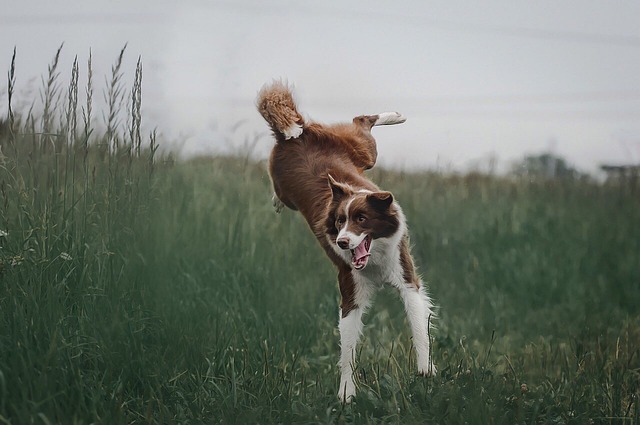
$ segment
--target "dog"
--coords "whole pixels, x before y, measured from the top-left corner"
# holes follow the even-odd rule
[[[363,328],[362,317],[369,305],[374,292],[385,285],[397,289],[404,304],[412,332],[419,374],[432,377],[437,371],[431,360],[429,327],[434,307],[423,283],[416,271],[410,251],[405,217],[402,210],[390,192],[381,190],[363,174],[375,165],[377,157],[376,141],[370,132],[374,126],[400,124],[406,119],[396,111],[355,117],[351,123],[328,125],[305,120],[298,110],[291,88],[286,83],[275,81],[264,86],[258,93],[256,104],[259,112],[271,128],[275,142],[269,161],[269,172],[274,189],[273,202],[277,212],[287,207],[302,214],[316,238],[338,271],[338,280],[341,297],[339,316],[340,345],[341,349],[339,364],[341,374],[338,393],[339,399],[346,403],[351,402],[357,392],[353,377],[356,347]]]

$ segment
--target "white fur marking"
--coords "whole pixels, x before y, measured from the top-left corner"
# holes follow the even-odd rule
[[[337,241],[346,238],[349,242],[349,248],[350,250],[354,249],[359,246],[361,242],[366,238],[366,234],[364,233],[357,235],[352,232],[346,230],[346,224],[340,231],[337,237]]]
[[[341,352],[339,364],[341,373],[340,385],[338,392],[339,399],[345,402],[350,403],[356,392],[355,384],[353,380],[353,365],[355,362],[356,347],[362,331],[363,325],[361,320],[363,312],[361,308],[354,308],[346,317],[342,317],[342,313],[340,309],[340,319],[339,324]]]
[[[374,126],[385,125],[391,125],[404,123],[407,119],[398,112],[385,112],[378,114],[378,118],[374,124]]]
[[[345,207],[345,211],[346,219],[344,225],[337,235],[336,241],[342,239],[347,238],[349,242],[349,249],[355,249],[363,241],[366,236],[364,233],[357,235],[347,230],[349,223],[349,209],[351,204],[355,198],[351,198],[347,203]]]
[[[276,213],[278,214],[283,210],[285,206],[283,202],[278,198],[275,192],[274,191],[272,198],[272,204],[274,208]]]
[[[349,210],[350,206],[355,199],[355,198],[352,197],[347,203],[347,205],[345,207],[345,214],[347,218],[347,222],[348,224]],[[346,226],[346,223],[345,224]]]
[[[370,259],[366,268],[358,271],[351,271],[355,287],[354,302],[358,307],[353,310],[343,319],[341,315],[339,324],[341,351],[339,366],[341,374],[338,398],[347,403],[351,402],[356,393],[356,386],[353,378],[356,347],[362,332],[362,316],[370,304],[371,297],[375,290],[385,285],[391,285],[397,289],[403,302],[413,336],[413,342],[416,352],[418,372],[426,376],[434,376],[437,370],[431,361],[431,350],[429,336],[429,318],[434,316],[432,303],[421,281],[419,290],[410,282],[405,282],[400,256],[401,242],[406,233],[406,220],[400,207],[394,203],[399,222],[399,226],[396,232],[388,238],[379,238],[372,241]],[[348,262],[351,258],[349,251],[340,249],[336,244],[330,243],[335,252]],[[350,200],[346,207],[347,214],[351,204]],[[344,231],[350,237],[354,234]]]
[[[362,333],[363,325],[362,320],[362,316],[369,306],[375,288],[364,279],[360,279],[354,274],[354,283],[355,287],[354,298],[354,302],[357,307],[350,311],[346,317],[342,318],[342,310],[340,310],[340,318],[339,322],[341,353],[339,363],[341,374],[340,384],[338,392],[338,398],[342,401],[349,403],[355,395],[356,391],[355,384],[353,380],[353,373],[355,362],[356,347]]]
[[[288,128],[283,130],[282,132],[285,137],[286,140],[299,137],[302,133],[303,129],[302,125],[295,123]]]
[[[435,376],[436,370],[430,359],[430,343],[428,335],[429,317],[433,315],[431,302],[422,285],[420,289],[415,288],[414,286],[405,284],[400,290],[400,295],[404,303],[405,308],[410,324],[413,336],[413,341],[417,355],[417,365],[419,373],[426,376]]]

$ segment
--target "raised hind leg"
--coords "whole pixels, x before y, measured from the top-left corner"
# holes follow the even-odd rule
[[[404,123],[406,119],[403,115],[397,112],[384,112],[379,114],[373,115],[364,115],[353,118],[353,123],[365,130],[370,131],[372,127],[377,126],[388,125],[392,125]]]
[[[357,153],[360,162],[364,169],[369,169],[374,166],[377,158],[377,153],[376,142],[370,131],[374,126],[400,124],[407,120],[402,115],[396,112],[385,112],[374,115],[364,115],[353,118],[353,124],[356,128],[358,143],[360,148]]]

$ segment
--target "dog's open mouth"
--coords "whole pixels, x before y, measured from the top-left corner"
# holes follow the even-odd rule
[[[363,240],[356,248],[351,250],[352,258],[352,263],[353,267],[357,270],[361,270],[367,265],[369,256],[371,255],[369,251],[371,246],[371,238],[368,234]]]

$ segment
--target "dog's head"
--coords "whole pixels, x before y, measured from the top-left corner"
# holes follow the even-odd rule
[[[352,267],[357,270],[362,270],[367,264],[377,239],[390,237],[397,233],[400,227],[400,221],[398,215],[398,209],[390,192],[362,190],[355,189],[347,184],[338,182],[329,174],[328,179],[332,194],[332,198],[326,223],[326,230],[330,240],[340,249],[343,257],[350,260]]]

